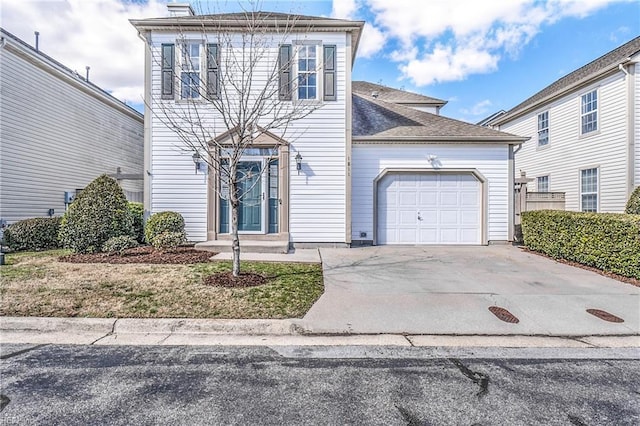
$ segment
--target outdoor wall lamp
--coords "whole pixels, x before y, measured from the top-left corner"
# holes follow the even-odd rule
[[[192,156],[193,161],[195,165],[195,173],[197,174],[199,168],[199,164],[201,157],[198,151],[196,151]]]
[[[302,157],[300,153],[301,152],[298,152],[295,157],[296,165],[296,169],[298,173],[299,176],[300,172],[300,171],[302,167]]]

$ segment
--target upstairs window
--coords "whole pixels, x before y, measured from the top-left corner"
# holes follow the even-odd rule
[[[537,192],[549,192],[549,176],[547,175],[548,176],[543,176],[537,177]]]
[[[581,96],[581,134],[585,134],[599,130],[598,129],[598,94],[597,90],[594,90]]]
[[[181,87],[180,94],[180,99],[196,99],[200,97],[201,77],[201,62],[202,52],[201,54],[202,44],[199,42],[184,42],[181,47],[180,80]]]
[[[549,124],[548,111],[538,114],[538,146],[546,146],[549,142]]]
[[[584,212],[598,212],[598,169],[596,168],[589,169],[581,170],[581,179],[580,183],[581,195],[581,210]]]
[[[318,49],[316,45],[300,45],[297,50],[297,60],[298,82],[297,99],[302,100],[317,99],[317,94],[318,90],[317,83],[317,51]]]

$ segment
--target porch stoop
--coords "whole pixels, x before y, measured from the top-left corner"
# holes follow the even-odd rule
[[[249,240],[241,240],[240,245],[241,251],[245,253],[288,253],[289,249],[289,241]],[[230,252],[232,251],[231,240],[212,240],[204,242],[198,243],[194,246],[198,250],[222,253]]]

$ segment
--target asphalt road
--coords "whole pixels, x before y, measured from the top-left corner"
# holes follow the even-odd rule
[[[640,425],[640,363],[633,354],[620,357],[594,352],[603,356],[581,358],[572,350],[513,352],[494,349],[484,353],[480,349],[451,351],[446,354],[426,348],[339,347],[321,348],[287,347],[255,347],[59,346],[9,345],[2,346],[0,358],[0,425],[58,424],[69,425],[140,425],[145,424],[178,425],[220,424],[255,425],[582,425]]]

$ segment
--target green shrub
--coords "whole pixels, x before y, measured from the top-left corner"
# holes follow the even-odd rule
[[[638,186],[632,193],[626,205],[625,213],[629,214],[633,214],[640,215],[640,186]]]
[[[102,251],[111,254],[117,253],[123,255],[126,249],[134,248],[138,246],[137,240],[133,237],[128,235],[124,235],[122,236],[112,237],[104,243],[102,247]]]
[[[133,235],[132,217],[127,206],[127,201],[123,191],[116,181],[106,175],[102,175],[90,183],[76,198],[63,217],[60,229],[60,239],[64,247],[72,249],[74,252],[87,253],[100,251],[104,243],[110,238],[125,235]]]
[[[183,218],[179,213],[171,211],[165,211],[163,212],[155,213],[148,219],[145,225],[145,235],[146,241],[152,244],[155,236],[165,232],[184,232],[185,223]]]
[[[60,247],[58,236],[61,221],[61,217],[53,217],[49,218],[35,218],[23,220],[15,223],[7,227],[4,231],[4,238],[5,244],[13,250],[46,250]]]
[[[164,232],[154,236],[152,240],[152,244],[154,248],[158,249],[163,250],[173,249],[187,242],[186,235],[183,230],[180,232]]]
[[[522,213],[522,228],[525,247],[548,255],[554,258],[562,258],[629,277],[640,278],[640,215],[601,213],[587,213],[543,210]]]
[[[134,235],[138,243],[144,243],[144,208],[142,203],[136,202],[128,202],[128,208],[130,213],[132,217],[133,223]]]

